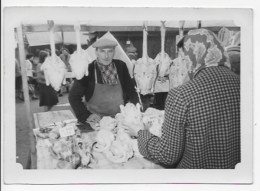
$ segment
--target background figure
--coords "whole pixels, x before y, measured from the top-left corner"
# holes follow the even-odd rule
[[[44,111],[48,111],[51,110],[52,107],[58,103],[58,98],[56,92],[52,87],[51,85],[47,86],[46,83],[44,73],[41,69],[41,67],[45,60],[48,55],[48,52],[44,51],[40,51],[39,56],[39,63],[37,66],[37,80],[39,84],[39,97],[40,99],[39,106],[44,106]]]
[[[22,89],[22,80],[21,69],[20,64],[17,58],[15,58],[15,75],[16,77],[15,82],[16,98],[18,98],[22,100],[23,101],[24,99]]]
[[[136,61],[138,59],[137,55],[138,57],[137,49],[131,42],[130,45],[129,44],[126,48],[126,53],[130,60],[132,61],[132,60]]]
[[[59,56],[63,62],[64,62],[66,66],[67,72],[72,72],[71,67],[69,62],[70,58],[70,53],[68,49],[63,47],[62,49],[61,47],[61,54]],[[71,78],[66,78],[66,85],[64,86],[63,84],[62,87],[65,87],[67,92],[68,94],[71,85],[73,81],[73,79]],[[62,96],[62,93],[60,89],[59,96]]]
[[[27,76],[28,83],[29,93],[32,97],[32,99],[38,99],[36,95],[35,88],[36,84],[37,86],[37,82],[34,78],[34,75],[32,75],[36,72],[33,69],[33,65],[32,63],[34,58],[32,54],[28,54],[26,57],[25,64]]]
[[[230,47],[227,49],[228,57],[229,55],[229,59],[231,66],[231,70],[235,73],[239,75],[240,75],[240,46],[232,46],[234,47]]]

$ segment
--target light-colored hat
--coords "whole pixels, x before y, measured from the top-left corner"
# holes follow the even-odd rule
[[[98,40],[92,45],[94,48],[113,48],[117,46],[118,45],[117,42],[114,41],[110,39],[102,38]]]

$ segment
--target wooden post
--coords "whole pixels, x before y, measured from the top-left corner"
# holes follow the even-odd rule
[[[20,25],[17,29],[18,36],[19,50],[19,57],[21,65],[22,81],[24,98],[26,109],[27,118],[29,130],[30,147],[31,159],[31,168],[34,168],[35,157],[32,157],[32,155],[36,156],[35,141],[33,131],[33,117],[31,112],[30,103],[29,92],[27,78],[25,62],[25,54],[24,45],[23,34],[22,25]]]

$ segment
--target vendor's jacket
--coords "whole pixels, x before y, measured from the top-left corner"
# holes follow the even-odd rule
[[[201,70],[193,80],[181,86],[170,91],[165,104],[165,118],[162,130],[162,137],[155,136],[148,131],[142,130],[138,131],[138,142],[140,153],[146,157],[156,162],[172,168],[207,169],[233,169],[240,161],[240,80],[239,76],[234,73],[227,68],[218,66],[220,67],[211,67]]]
[[[79,122],[85,123],[87,118],[88,118],[91,113],[87,110],[86,103],[89,101],[93,94],[95,86],[95,73],[94,68],[96,68],[97,76],[97,81],[99,84],[103,84],[101,73],[101,72],[98,67],[94,67],[95,60],[93,62],[89,64],[89,74],[88,76],[84,76],[82,79],[78,80],[75,79],[72,87],[69,94],[69,101],[72,108]],[[134,104],[138,102],[138,96],[135,89],[135,85],[134,81],[130,76],[128,69],[126,65],[123,61],[115,59],[113,59],[113,63],[115,64],[117,72],[119,78],[123,93],[123,98],[125,103],[129,102],[134,103]],[[83,102],[83,96],[85,100]]]

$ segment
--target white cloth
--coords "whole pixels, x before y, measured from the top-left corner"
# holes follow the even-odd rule
[[[27,77],[33,77],[32,66],[32,64],[30,60],[25,60],[25,65],[26,69]]]

